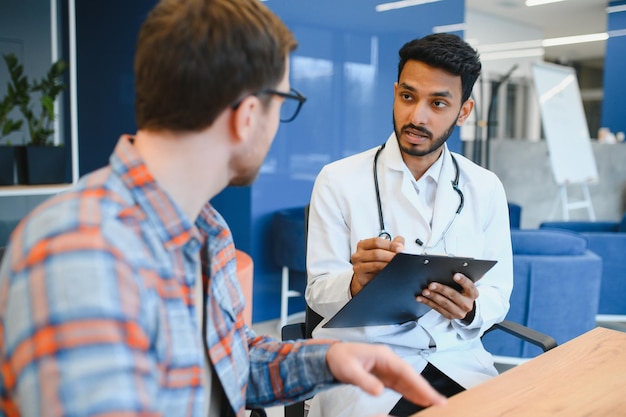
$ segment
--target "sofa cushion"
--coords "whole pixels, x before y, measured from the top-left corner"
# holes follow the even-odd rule
[[[541,229],[556,229],[567,230],[580,233],[595,232],[617,232],[619,224],[617,221],[549,221],[547,222],[542,222],[539,227]]]
[[[511,230],[511,234],[513,254],[526,255],[577,255],[584,254],[587,249],[587,239],[583,236],[577,233],[564,230],[538,229],[522,229],[520,230]]]

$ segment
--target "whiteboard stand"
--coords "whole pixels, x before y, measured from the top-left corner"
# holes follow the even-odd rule
[[[579,209],[587,209],[590,221],[595,221],[596,219],[587,183],[579,183],[582,191],[583,197],[581,200],[569,201],[567,189],[568,185],[566,184],[561,184],[551,212],[551,219],[554,219],[556,214],[557,209],[560,203],[562,210],[562,216],[565,221],[569,221],[569,211]]]
[[[553,219],[560,201],[564,220],[570,220],[569,211],[576,209],[587,209],[591,221],[595,221],[595,216],[588,188],[589,183],[595,182],[599,179],[587,123],[575,70],[571,67],[535,61],[532,65],[535,88],[539,102],[542,118],[542,123],[548,148],[550,161],[555,181],[559,187],[559,191],[551,215]],[[580,185],[582,192],[583,199],[575,201],[569,201],[568,186]]]

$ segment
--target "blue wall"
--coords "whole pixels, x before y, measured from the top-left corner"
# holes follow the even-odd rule
[[[601,127],[607,127],[613,132],[626,132],[626,119],[624,110],[626,106],[626,85],[624,78],[626,67],[624,63],[624,57],[626,57],[626,11],[608,14],[608,29],[610,36],[606,44],[606,48],[604,68],[604,82]],[[613,6],[626,5],[626,0],[609,2],[609,6]]]
[[[134,133],[136,129],[134,111],[133,65],[136,41],[140,25],[151,8],[156,4],[155,0],[110,0],[106,1],[76,1],[77,85],[79,144],[79,174],[83,175],[107,164],[110,155],[120,135],[124,133]]]
[[[280,305],[280,268],[272,263],[270,223],[273,213],[279,209],[304,205],[308,202],[315,177],[324,164],[383,143],[392,130],[393,85],[397,77],[398,50],[408,40],[431,33],[433,26],[463,23],[465,13],[464,0],[449,0],[380,14],[379,21],[386,23],[385,28],[364,24],[355,9],[341,10],[342,4],[328,0],[295,5],[292,0],[271,0],[265,4],[275,11],[295,33],[300,45],[291,59],[291,84],[305,94],[308,99],[296,121],[281,126],[256,183],[249,187],[227,189],[212,201],[230,224],[237,247],[251,254],[255,262],[253,322],[278,318]],[[134,132],[133,58],[137,34],[142,20],[155,1],[133,1],[112,0],[105,2],[77,2],[77,51],[79,108],[80,174],[85,173],[105,165],[120,134]],[[293,8],[321,7],[325,4],[339,7],[334,13],[326,11],[330,24],[310,19],[315,10],[299,12]],[[461,145],[458,130],[448,141],[453,150],[460,151]],[[303,309],[302,300],[291,299],[291,312]],[[362,7],[373,8],[372,2],[358,2]],[[305,278],[301,276],[296,286],[303,287]]]

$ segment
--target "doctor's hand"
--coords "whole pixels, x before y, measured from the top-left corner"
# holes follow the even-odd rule
[[[397,236],[391,241],[378,237],[362,240],[358,242],[356,251],[351,257],[351,262],[353,266],[353,273],[350,290],[353,297],[387,265],[396,254],[403,251],[405,241],[403,237]]]
[[[416,298],[417,301],[425,304],[434,309],[447,318],[451,320],[458,319],[468,324],[473,321],[475,313],[475,301],[479,295],[478,290],[472,281],[464,275],[460,273],[455,273],[453,278],[462,288],[461,292],[451,287],[436,282],[430,283],[428,287],[422,291],[421,295]]]
[[[326,361],[331,372],[336,379],[341,382],[358,386],[363,390],[371,395],[381,395],[385,386],[401,394],[410,401],[423,406],[438,405],[443,405],[446,401],[445,397],[440,394],[411,366],[397,355],[387,346],[376,344],[352,343],[339,343],[331,344],[326,354]]]

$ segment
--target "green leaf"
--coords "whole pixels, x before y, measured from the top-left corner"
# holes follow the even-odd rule
[[[2,130],[2,135],[5,136],[20,129],[21,129],[23,122],[22,120],[16,121],[9,119],[7,119],[4,124]]]
[[[20,129],[25,121],[27,126],[31,144],[40,145],[52,144],[50,138],[55,130],[48,128],[55,119],[54,105],[58,96],[65,88],[62,77],[68,66],[66,62],[61,59],[53,63],[44,77],[31,83],[24,73],[24,68],[14,54],[7,54],[3,56],[7,66],[10,78],[7,89],[7,95],[0,103],[0,122],[3,135]],[[16,121],[5,118],[14,107],[18,108],[24,120]],[[31,100],[31,95],[34,91],[40,95],[38,102],[39,108]]]

